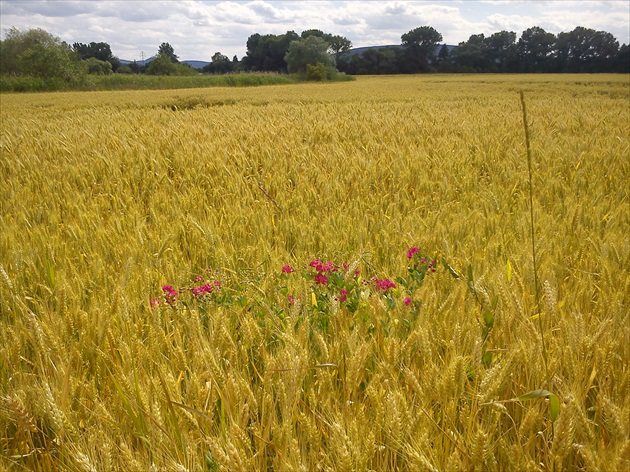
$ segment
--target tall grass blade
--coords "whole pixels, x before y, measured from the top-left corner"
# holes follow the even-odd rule
[[[540,315],[540,299],[538,277],[538,267],[536,258],[535,241],[536,241],[533,202],[533,182],[532,161],[530,141],[530,134],[528,124],[526,105],[524,93],[521,89],[520,94],[520,99],[522,110],[524,131],[525,135],[527,155],[528,169],[529,197],[530,219],[531,250],[532,256],[533,268],[536,315]],[[538,316],[543,358],[547,384],[549,384],[549,375],[547,354],[542,317]]]

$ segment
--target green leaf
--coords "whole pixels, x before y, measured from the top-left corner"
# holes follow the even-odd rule
[[[398,284],[406,287],[408,284],[407,280],[403,277],[401,276],[399,276],[395,279]],[[410,273],[411,273],[411,269],[408,269]]]
[[[485,324],[488,329],[492,329],[495,319],[493,313],[487,310],[484,314],[484,320]]]
[[[359,302],[358,298],[352,297],[354,298],[349,298],[346,303],[346,306],[349,312],[353,313],[356,312],[359,306]]]
[[[558,418],[560,410],[560,404],[558,396],[552,394],[548,396],[549,400],[549,407],[550,417],[552,421],[552,422],[556,420]]]
[[[45,261],[46,279],[47,284],[50,289],[54,289],[55,287],[55,270],[54,265],[51,259],[46,257]]]
[[[396,306],[396,298],[390,295],[387,295],[385,296],[387,308],[390,310],[394,310]]]
[[[491,302],[491,306],[493,311],[495,311],[498,304],[499,298],[499,297],[500,296],[496,295],[492,298]]]
[[[461,277],[455,270],[453,267],[448,264],[445,257],[442,257],[442,262],[444,266],[455,279],[460,279]]]
[[[476,297],[476,291],[474,287],[473,274],[472,269],[472,265],[469,265],[467,269],[467,281],[468,287],[471,293]]]
[[[542,398],[549,398],[549,410],[550,418],[553,422],[558,418],[560,410],[560,404],[558,396],[547,390],[539,389],[522,395],[518,397],[518,400],[522,401],[539,399]]]
[[[492,352],[485,352],[482,357],[482,365],[486,368],[492,367],[491,366],[493,358]]]
[[[532,391],[522,395],[518,397],[518,400],[523,401],[549,397],[549,396],[554,394],[550,392],[550,391],[542,389]]]

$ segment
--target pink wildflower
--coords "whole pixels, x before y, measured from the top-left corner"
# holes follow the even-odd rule
[[[202,282],[204,281],[204,277],[200,275],[197,275],[194,279],[195,282],[198,283]]]
[[[419,253],[419,248],[414,246],[409,249],[406,254],[407,258],[411,259],[418,251]]]
[[[160,298],[150,299],[150,307],[152,308],[158,306],[161,302]]]
[[[321,273],[326,272],[336,271],[337,269],[333,263],[329,261],[325,263],[320,260],[315,260],[311,261],[309,265],[314,268],[315,268],[316,271]]]
[[[344,302],[347,300],[348,290],[344,288],[343,287],[340,291],[340,295],[339,300],[340,302]]]
[[[282,273],[288,274],[294,272],[294,270],[290,265],[286,265],[282,267]]]
[[[315,276],[315,280],[316,284],[323,285],[327,285],[328,281],[328,278],[322,274],[320,273]]]
[[[201,286],[195,287],[194,286],[191,290],[193,296],[198,297],[196,298],[203,296],[203,295],[212,293],[213,289],[212,285],[208,283]]]
[[[412,301],[411,297],[406,297],[403,301],[403,302],[405,306],[409,306],[412,302]]]
[[[165,299],[168,304],[173,305],[176,303],[178,295],[177,291],[171,286],[169,285],[163,285],[162,289],[165,295]]]
[[[386,291],[392,288],[396,288],[396,284],[395,283],[388,279],[384,279],[380,280],[381,279],[374,278],[373,280],[375,284],[377,290]]]
[[[294,297],[290,295],[287,298],[290,305],[295,305],[296,301]]]

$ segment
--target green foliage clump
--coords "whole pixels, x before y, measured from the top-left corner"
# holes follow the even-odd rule
[[[307,65],[316,65],[320,64],[325,68],[334,67],[334,57],[328,53],[329,44],[323,39],[316,36],[308,36],[307,38],[291,42],[287,53],[285,57],[289,73],[307,73]]]
[[[26,31],[21,31],[16,28],[10,28],[7,33],[4,41],[0,41],[0,75],[27,76],[43,79],[59,80],[69,83],[79,83],[83,78],[85,69],[78,56],[74,54],[70,47],[58,38],[41,29],[30,29]]]
[[[306,77],[308,80],[321,81],[328,80],[332,78],[336,72],[334,68],[325,64],[319,62],[315,64],[307,64],[306,69]]]
[[[176,65],[171,60],[167,55],[162,54],[158,54],[155,59],[151,61],[147,69],[146,73],[150,75],[176,75],[177,69]]]
[[[112,67],[111,63],[94,58],[90,58],[85,61],[88,73],[96,75],[108,75],[113,73]]]

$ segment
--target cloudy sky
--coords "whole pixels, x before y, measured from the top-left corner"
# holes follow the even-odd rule
[[[155,54],[161,42],[169,42],[181,60],[209,60],[215,52],[241,57],[245,54],[247,38],[253,34],[281,34],[289,30],[299,32],[314,28],[348,37],[355,47],[375,45],[400,44],[401,35],[418,26],[429,25],[441,33],[446,44],[457,44],[473,34],[483,33],[487,35],[503,30],[515,31],[519,38],[522,31],[532,26],[539,26],[555,34],[580,26],[611,32],[621,44],[630,42],[630,4],[629,0],[571,1],[567,0],[419,1],[404,0],[342,1],[283,1],[259,0],[237,1],[181,0],[159,1],[148,0],[118,1],[93,0],[73,1],[51,0],[0,0],[0,17],[2,34],[13,25],[19,29],[42,28],[69,43],[107,42],[111,47],[113,54],[123,59],[136,60]]]

